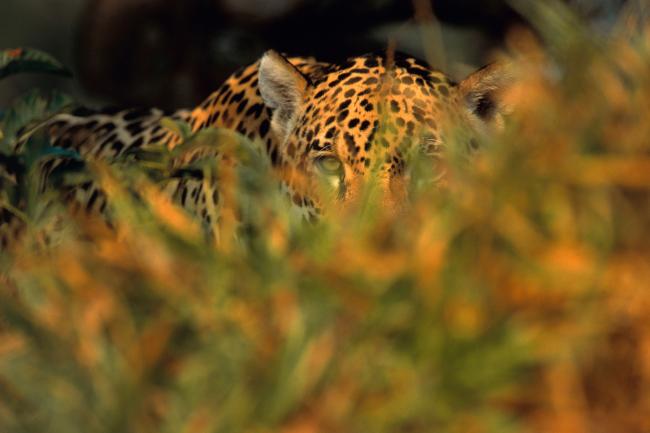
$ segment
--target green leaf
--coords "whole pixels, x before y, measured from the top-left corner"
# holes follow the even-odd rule
[[[71,77],[73,73],[60,62],[50,55],[41,51],[29,48],[17,48],[0,51],[0,80],[11,75],[22,73],[43,73]]]
[[[57,91],[52,92],[49,97],[45,97],[37,90],[31,90],[19,98],[12,107],[6,110],[0,125],[3,137],[0,137],[0,150],[6,152],[11,151],[12,146],[19,137],[17,137],[18,132],[23,128],[35,123],[43,121],[55,114],[71,106],[72,102],[71,98],[65,94]]]
[[[30,136],[20,154],[20,156],[28,168],[31,168],[42,163],[48,159],[58,159],[81,160],[80,154],[76,151],[55,146],[51,146],[48,134],[44,131],[40,130]]]

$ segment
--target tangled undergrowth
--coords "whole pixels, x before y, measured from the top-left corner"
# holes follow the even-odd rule
[[[216,170],[230,199],[240,204],[246,223],[233,238],[227,214],[214,232],[217,241],[206,240],[195,220],[164,198],[164,165],[92,166],[89,174],[103,184],[112,206],[112,228],[62,208],[43,208],[30,185],[2,193],[7,210],[19,194],[27,203],[21,216],[29,225],[24,241],[2,257],[0,304],[0,432],[289,432],[650,432],[650,58],[650,30],[627,15],[608,37],[593,35],[562,7],[522,2],[522,9],[537,25],[538,37],[523,31],[512,33],[509,50],[519,78],[510,95],[515,109],[504,133],[493,140],[469,167],[452,161],[449,191],[418,190],[408,211],[396,216],[382,213],[370,203],[365,211],[330,214],[314,225],[294,219],[269,179],[267,168],[241,140],[215,130],[198,139],[223,143],[246,157],[240,172],[208,165],[202,170]],[[66,105],[59,96],[48,104],[32,95],[22,108],[5,113],[2,129],[6,140],[17,130],[12,126]],[[55,241],[42,237],[53,224],[58,228]]]

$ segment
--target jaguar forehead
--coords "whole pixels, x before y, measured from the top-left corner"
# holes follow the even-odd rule
[[[391,66],[387,66],[385,57],[374,54],[351,59],[345,64],[329,70],[313,83],[313,90],[287,150],[292,156],[296,154],[329,152],[337,153],[346,163],[353,165],[352,171],[360,173],[372,165],[377,153],[388,153],[390,157],[386,157],[386,169],[397,173],[401,170],[404,158],[395,150],[409,146],[420,129],[426,128],[430,143],[439,140],[439,114],[452,97],[455,84],[442,73],[428,68],[422,61],[406,56],[397,56]]]

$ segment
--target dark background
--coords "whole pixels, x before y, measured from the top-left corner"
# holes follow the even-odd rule
[[[500,0],[133,0],[0,0],[0,49],[27,46],[42,49],[55,55],[75,71],[75,81],[36,76],[11,78],[0,86],[0,107],[7,106],[14,98],[33,87],[62,89],[89,105],[156,106],[171,108],[194,105],[211,93],[232,70],[256,60],[266,49],[273,48],[293,55],[316,56],[321,60],[334,61],[353,55],[384,48],[393,40],[398,49],[429,60],[454,78],[459,78],[489,60],[491,54],[502,45],[504,37],[512,26],[527,26],[527,22],[508,2]],[[611,25],[624,0],[565,0],[596,29],[605,30]],[[517,0],[521,2],[543,0]]]

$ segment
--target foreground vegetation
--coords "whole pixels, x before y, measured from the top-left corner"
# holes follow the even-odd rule
[[[7,432],[523,432],[647,432],[650,428],[650,261],[650,122],[650,32],[631,20],[623,21],[606,40],[587,31],[565,9],[538,5],[523,9],[537,25],[544,47],[526,31],[512,34],[510,50],[521,79],[510,94],[516,109],[504,134],[492,142],[470,167],[452,164],[450,191],[420,191],[409,210],[395,218],[370,207],[365,212],[333,213],[316,224],[304,224],[288,214],[284,200],[270,184],[267,166],[237,137],[213,131],[192,140],[207,141],[239,153],[246,162],[238,173],[205,165],[223,178],[227,196],[241,204],[247,223],[234,239],[228,217],[207,241],[194,219],[164,199],[164,164],[96,166],[79,174],[99,180],[110,197],[113,228],[58,207],[43,208],[29,177],[20,186],[4,184],[3,206],[19,213],[29,226],[24,241],[2,257],[0,301],[0,431]],[[67,98],[30,95],[4,114],[2,126],[5,153],[20,126],[69,105]],[[58,151],[33,145],[24,156],[27,166]],[[64,73],[51,59],[40,58],[36,63]],[[56,239],[43,237],[51,226],[57,226]]]

